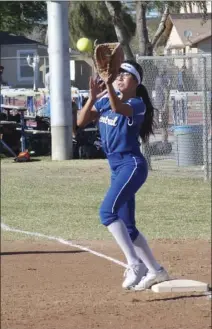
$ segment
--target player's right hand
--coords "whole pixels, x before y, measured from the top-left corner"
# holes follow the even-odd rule
[[[90,76],[89,86],[90,92],[90,96],[89,96],[91,100],[95,101],[104,95],[107,91],[108,90],[104,89],[104,83],[103,81],[100,85],[97,81],[97,80],[91,77]]]

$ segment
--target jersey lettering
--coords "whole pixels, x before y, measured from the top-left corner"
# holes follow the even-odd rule
[[[99,120],[99,122],[103,123],[107,125],[113,126],[117,126],[117,122],[118,118],[117,115],[114,119],[110,119],[108,116],[103,117],[105,116],[101,116]]]

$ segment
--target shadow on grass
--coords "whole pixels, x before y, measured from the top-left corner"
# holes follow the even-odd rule
[[[38,162],[42,160],[39,158],[31,158],[29,162]]]
[[[68,250],[64,251],[19,251],[15,252],[17,251],[12,252],[14,251],[8,252],[1,252],[0,255],[3,256],[16,255],[20,255],[37,254],[75,254],[84,252],[88,252],[87,251],[81,250],[73,250],[67,251]]]
[[[41,160],[42,159],[38,159],[33,158],[33,159],[28,160],[30,161],[23,161],[21,160],[19,161],[15,159],[14,159],[10,161],[17,164],[21,163],[25,163],[40,162]]]

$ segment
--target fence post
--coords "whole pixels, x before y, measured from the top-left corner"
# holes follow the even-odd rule
[[[203,71],[202,84],[203,104],[203,146],[204,166],[204,180],[207,181],[209,180],[209,147],[208,143],[209,133],[208,111],[207,96],[207,63],[206,61],[207,59],[204,55],[202,58],[203,64],[202,62]]]

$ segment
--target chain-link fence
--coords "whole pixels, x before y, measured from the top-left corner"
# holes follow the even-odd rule
[[[155,136],[150,138],[149,144],[143,146],[143,150],[153,171],[163,172],[164,174],[181,175],[193,177],[204,177],[205,180],[209,180],[211,167],[211,55],[201,55],[197,54],[188,56],[169,56],[147,57],[137,56],[137,62],[142,66],[144,74],[143,83],[146,86],[151,97],[155,108],[155,119],[156,123]]]
[[[183,175],[193,177],[202,177],[206,180],[210,179],[211,159],[211,55],[195,54],[188,56],[172,56],[144,57],[137,56],[137,61],[142,66],[144,73],[143,84],[146,86],[151,97],[155,108],[155,119],[156,123],[155,136],[151,137],[149,145],[144,145],[143,150],[153,170],[161,173]],[[4,71],[1,77],[2,82],[0,103],[23,106],[27,106],[29,114],[35,115],[42,110],[42,113],[49,113],[48,90],[45,90],[45,79],[48,72],[48,57],[40,56],[36,75],[34,74],[32,65],[33,53],[30,55],[32,60],[28,63],[27,58],[29,50],[27,53],[23,53],[18,57],[13,57],[1,58],[1,63],[4,67]],[[76,76],[83,76],[83,80],[88,81],[90,71],[79,66]],[[38,92],[34,92],[35,76],[38,89],[41,88]],[[11,87],[7,90],[4,90],[7,86]],[[78,96],[79,100],[81,100],[80,94]]]

